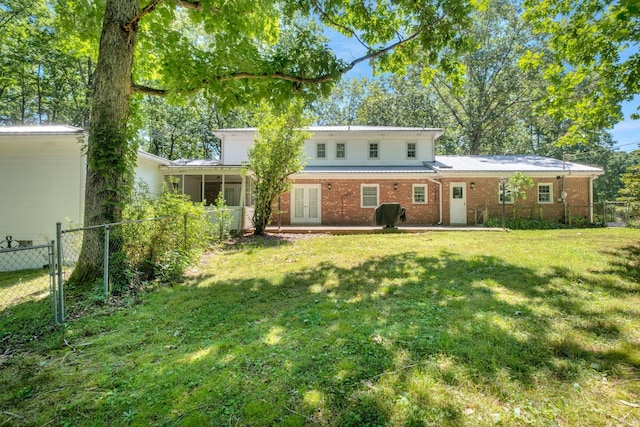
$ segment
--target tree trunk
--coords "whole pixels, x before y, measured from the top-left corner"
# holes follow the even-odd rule
[[[138,15],[139,7],[139,0],[107,0],[95,76],[87,152],[87,169],[84,222],[85,226],[117,222],[121,220],[123,206],[130,192],[135,151],[127,141],[127,123],[130,111],[129,98],[132,92],[131,74],[134,55],[134,46],[137,27],[128,32],[122,27]],[[102,276],[103,254],[103,232],[85,232],[80,257],[70,281],[76,284],[88,285]],[[117,233],[111,233],[113,245],[116,253],[121,247]]]

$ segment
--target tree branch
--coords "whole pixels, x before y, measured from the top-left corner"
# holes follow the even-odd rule
[[[382,55],[416,38],[425,31],[426,27],[422,27],[406,39],[402,39],[388,46],[375,50],[371,51],[365,55],[355,59],[333,73],[324,74],[314,77],[304,77],[283,72],[265,73],[255,73],[239,71],[221,76],[214,77],[213,80],[220,82],[245,79],[252,80],[264,80],[268,79],[289,81],[293,83],[302,84],[314,84],[323,83],[332,80],[354,68],[358,64],[365,61]],[[165,96],[169,94],[170,90],[154,88],[147,86],[133,83],[131,88],[133,92],[157,96]],[[209,84],[210,80],[204,79],[200,85],[194,87],[175,90],[178,92],[186,94],[191,94],[199,91]],[[436,22],[442,19],[441,16]]]
[[[140,20],[145,16],[155,10],[157,6],[162,0],[152,0],[148,5],[144,7],[140,13],[130,21],[122,27],[124,31],[130,32],[136,28]],[[176,7],[177,6],[187,9],[198,11],[204,11],[204,7],[202,6],[201,2],[197,1],[181,0],[175,0]],[[214,12],[218,12],[221,10],[212,7],[210,10]]]
[[[370,51],[370,46],[362,41],[354,30],[348,27],[337,22],[326,12],[321,8],[316,0],[312,0],[313,5],[320,15],[324,19],[332,25],[337,28],[339,28],[350,34],[353,37],[364,47]]]
[[[148,5],[144,7],[140,13],[130,21],[122,27],[124,31],[129,32],[133,31],[137,27],[140,20],[145,16],[154,10],[161,0],[152,0]]]

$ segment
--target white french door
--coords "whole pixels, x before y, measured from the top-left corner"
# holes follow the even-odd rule
[[[321,215],[320,196],[321,188],[320,184],[293,184],[291,191],[291,224],[321,224]]]

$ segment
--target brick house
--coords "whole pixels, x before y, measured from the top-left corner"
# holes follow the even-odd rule
[[[500,180],[522,171],[536,183],[527,192],[526,200],[515,201],[505,192],[504,205],[507,215],[556,221],[576,217],[592,220],[593,180],[604,172],[600,168],[538,156],[436,156],[436,141],[445,132],[441,129],[420,128],[355,126],[310,127],[313,136],[304,144],[308,159],[304,170],[290,177],[292,184],[291,191],[281,197],[272,221],[285,225],[372,225],[375,207],[382,203],[399,202],[407,211],[407,224],[418,225],[464,225],[482,223],[489,216],[500,216],[503,208]],[[254,128],[218,130],[214,132],[222,141],[220,160],[174,161],[160,167],[166,178],[173,176],[179,187],[195,201],[213,203],[214,195],[222,192],[228,204],[238,211],[237,216],[244,218],[244,227],[248,227],[251,214],[251,178],[242,174],[242,164],[247,161],[249,149],[258,131]]]

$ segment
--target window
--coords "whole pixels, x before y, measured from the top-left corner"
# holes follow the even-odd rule
[[[553,203],[553,195],[552,184],[538,184],[538,203],[545,204]]]
[[[407,146],[407,158],[414,159],[412,158],[416,158],[416,144],[414,143],[408,143]]]
[[[366,208],[374,208],[378,206],[378,185],[364,184],[361,187],[361,207]]]
[[[504,203],[507,204],[512,204],[513,202],[511,191],[507,188],[504,193],[505,197]],[[503,202],[503,188],[504,184],[499,184],[499,203],[502,204]]]
[[[369,158],[372,159],[377,159],[379,156],[378,147],[378,143],[370,143],[369,146]]]
[[[414,184],[413,187],[413,203],[416,204],[426,204],[427,202],[426,193],[427,195],[427,186],[423,184]]]
[[[336,146],[336,158],[339,159],[345,159],[346,157],[346,148],[344,143],[337,143]]]
[[[321,159],[325,159],[326,157],[326,144],[324,143],[317,143],[316,148],[316,158]]]

